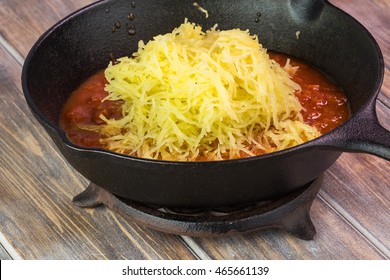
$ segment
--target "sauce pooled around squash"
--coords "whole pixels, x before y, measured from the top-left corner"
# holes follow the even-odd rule
[[[325,134],[348,120],[349,116],[349,110],[347,98],[341,89],[336,85],[325,75],[315,68],[297,59],[278,53],[269,52],[270,57],[283,66],[289,59],[289,63],[292,68],[298,67],[291,75],[293,81],[300,85],[301,90],[295,93],[303,108],[302,113],[303,119],[305,123],[316,128],[321,134]],[[108,94],[104,89],[107,82],[103,71],[100,71],[92,76],[79,86],[71,95],[64,106],[60,118],[60,126],[67,134],[70,140],[75,144],[82,147],[108,149],[101,140],[103,136],[99,131],[88,129],[89,126],[95,127],[105,123],[101,117],[102,114],[106,119],[122,119],[122,101],[112,101],[108,100],[102,101]],[[258,150],[258,154],[265,153]]]

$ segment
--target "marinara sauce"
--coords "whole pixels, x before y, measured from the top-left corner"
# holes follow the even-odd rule
[[[294,67],[299,66],[292,78],[296,83],[300,85],[302,90],[296,94],[304,110],[301,112],[305,123],[315,127],[323,134],[332,130],[341,124],[348,120],[350,113],[347,98],[342,89],[335,84],[325,75],[317,69],[295,58],[290,58],[290,64]],[[283,66],[285,65],[288,58],[286,55],[278,53],[269,53],[270,57]]]
[[[121,106],[122,102],[114,101],[102,101],[108,94],[104,89],[106,82],[104,71],[102,70],[92,76],[80,85],[71,95],[66,102],[62,110],[60,118],[60,126],[67,134],[71,141],[75,144],[83,147],[98,148],[104,148],[100,142],[101,137],[100,133],[91,129],[84,129],[88,126],[101,125],[105,123],[100,117],[100,115],[104,115],[107,119],[118,119],[122,117]]]
[[[105,124],[99,115],[103,115],[108,119],[118,119],[122,117],[122,113],[121,108],[122,102],[118,101],[101,101],[108,95],[104,89],[106,82],[104,71],[100,71],[81,84],[71,95],[64,106],[60,119],[60,126],[67,134],[71,141],[77,145],[84,147],[99,148],[104,148],[100,142],[101,135],[96,131],[82,127]],[[290,58],[290,65],[294,67],[298,66],[298,70],[293,74],[292,79],[301,86],[302,90],[295,93],[303,108],[302,114],[304,122],[315,127],[323,134],[328,132],[346,121],[349,117],[349,110],[347,98],[341,89],[337,86],[325,75],[315,68],[295,58]],[[288,58],[286,55],[278,53],[269,53],[271,58],[284,67]]]

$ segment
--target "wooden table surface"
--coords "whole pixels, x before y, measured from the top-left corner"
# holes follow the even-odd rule
[[[270,229],[242,235],[208,238],[196,238],[164,234],[127,221],[104,207],[82,209],[72,204],[72,198],[86,188],[88,182],[70,167],[58,151],[46,133],[31,114],[23,97],[20,78],[24,59],[33,44],[43,32],[66,15],[92,2],[92,0],[0,0],[0,205],[0,259],[368,259],[390,259],[390,222],[389,218],[390,200],[390,163],[372,155],[346,153],[324,174],[325,181],[311,209],[311,216],[318,233],[312,241],[303,241],[280,230]],[[382,125],[390,130],[390,0],[332,0],[331,2],[356,18],[372,33],[382,49],[386,65],[385,79],[377,104],[377,111]]]

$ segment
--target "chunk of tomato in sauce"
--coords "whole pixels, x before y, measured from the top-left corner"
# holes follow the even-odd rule
[[[346,121],[347,121],[350,115],[347,98],[343,91],[323,73],[314,67],[295,58],[290,58],[290,63],[292,67],[298,67],[296,72],[292,75],[292,79],[301,86],[301,91],[295,92],[303,108],[302,112],[304,122],[315,127],[323,134],[332,130]],[[270,57],[280,64],[283,67],[286,63],[288,57],[283,54],[270,52]]]
[[[84,129],[81,127],[101,125],[105,123],[103,119],[99,116],[103,115],[108,119],[118,119],[122,117],[122,113],[121,106],[123,102],[119,101],[101,101],[107,96],[107,92],[104,89],[106,82],[104,71],[100,71],[88,79],[77,88],[71,95],[62,109],[60,120],[60,127],[66,131],[68,136],[72,141],[74,143],[86,147],[102,147],[100,141],[101,135],[95,131]]]

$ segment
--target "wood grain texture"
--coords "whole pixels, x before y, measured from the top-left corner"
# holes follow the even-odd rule
[[[34,119],[23,98],[20,87],[20,66],[0,48],[0,57],[2,62],[0,70],[0,111],[7,114],[0,114],[0,176],[1,180],[0,195],[0,229],[21,257],[27,259],[182,259],[194,259],[193,255],[179,237],[155,232],[127,222],[102,207],[94,209],[80,209],[71,203],[72,197],[82,191],[86,185],[86,181],[74,171],[60,155],[45,132]]]
[[[71,204],[71,199],[85,188],[88,182],[69,166],[59,153],[47,135],[29,111],[21,93],[20,78],[21,66],[0,46],[0,232],[17,255],[26,259],[192,259],[196,257],[218,259],[389,259],[389,205],[390,169],[389,162],[365,154],[343,154],[325,175],[326,183],[314,203],[311,214],[318,233],[313,241],[303,241],[277,230],[268,230],[238,236],[214,238],[185,238],[159,233],[130,223],[103,207],[92,209],[81,209]],[[79,8],[95,1],[89,0],[2,0],[0,7],[0,34],[8,44],[24,57],[40,35],[60,19]],[[377,109],[382,124],[390,129],[390,33],[390,1],[384,0],[367,1],[363,0],[331,0],[330,2],[354,16],[373,34],[382,49],[386,65],[386,73]],[[0,258],[11,257],[0,245]]]
[[[20,54],[25,57],[34,43],[38,38],[42,34],[49,28],[61,19],[78,9],[94,2],[93,0],[69,0],[65,1],[49,0],[26,0],[22,1],[8,0],[1,0],[0,11],[0,34],[15,47]]]
[[[322,195],[331,205],[335,205],[342,208],[350,217],[351,223],[357,223],[373,236],[366,237],[370,239],[374,237],[384,252],[390,257],[390,221],[389,217],[390,213],[390,163],[380,158],[365,154],[358,154],[344,153],[332,167],[327,172],[326,182],[322,189]],[[378,102],[378,114],[384,127],[390,130],[390,117],[388,108]]]
[[[4,248],[4,247],[0,245],[0,260],[11,260],[12,258]]]
[[[313,259],[319,260],[324,259],[384,259],[383,254],[361,236],[359,232],[355,231],[341,216],[334,212],[329,210],[328,205],[321,199],[316,199],[312,207],[311,216],[317,231],[315,238],[311,241],[306,241],[300,240],[279,230],[269,230],[247,234],[239,236],[226,237],[214,239],[206,238],[197,238],[195,240],[204,251],[214,259],[286,259],[290,260]]]

